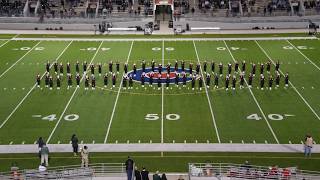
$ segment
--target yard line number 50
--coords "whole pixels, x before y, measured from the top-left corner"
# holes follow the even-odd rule
[[[173,121],[178,120],[180,119],[180,115],[176,114],[168,114],[166,115],[165,116],[166,120],[168,120]],[[160,118],[158,114],[146,114],[145,119],[151,121],[159,120]]]

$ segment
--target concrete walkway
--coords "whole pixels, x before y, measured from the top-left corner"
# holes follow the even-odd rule
[[[86,144],[89,148],[91,152],[272,152],[295,153],[302,153],[304,148],[303,144],[221,144],[187,143],[189,144],[179,143],[172,144],[166,143],[162,144],[158,143],[153,143],[151,144]],[[0,153],[34,153],[38,151],[37,145],[0,145]],[[72,150],[71,144],[49,144],[48,146],[51,152],[71,152]],[[315,153],[320,153],[320,145],[314,145],[312,151]],[[84,145],[80,145],[81,148]]]

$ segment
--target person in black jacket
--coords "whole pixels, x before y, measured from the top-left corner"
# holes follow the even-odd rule
[[[133,170],[134,162],[130,157],[129,155],[128,158],[125,163],[126,167],[127,176],[128,180],[132,180],[133,178]]]
[[[135,175],[135,180],[142,180],[142,177],[140,172],[137,167],[136,165],[134,173]]]
[[[74,156],[77,156],[78,152],[78,139],[74,133],[71,138],[72,145],[73,149]]]
[[[149,180],[149,170],[148,172],[144,166],[143,169],[141,172],[141,174],[142,180]]]

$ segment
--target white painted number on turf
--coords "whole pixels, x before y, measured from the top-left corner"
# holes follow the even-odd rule
[[[68,115],[67,115],[63,118],[67,121],[74,121],[79,119],[79,115],[75,114],[70,114]]]
[[[155,51],[160,51],[162,49],[159,47],[153,47],[152,50]]]
[[[175,49],[172,47],[166,47],[165,49],[168,51],[173,51]]]
[[[102,51],[106,51],[110,50],[110,48],[101,48]]]
[[[166,120],[168,120],[173,121],[178,120],[180,119],[180,115],[176,114],[168,114],[165,116]],[[146,120],[155,121],[155,120],[159,120],[160,118],[158,114],[147,114],[145,117]]]
[[[28,51],[32,49],[31,47],[22,47],[19,49],[13,49],[16,50]],[[34,50],[41,51],[45,49],[44,47],[38,47],[34,48]]]
[[[310,49],[315,49],[313,47],[303,46],[296,46],[297,49],[303,50]],[[291,50],[295,48],[292,46],[283,46],[283,49],[287,50]]]
[[[279,114],[269,114],[267,115],[268,119],[272,120],[277,121],[283,120],[285,115],[286,118],[287,117],[296,116],[294,115],[284,114],[284,115],[283,117],[283,115]],[[257,114],[252,114],[246,117],[248,118],[246,119],[251,120],[261,120],[262,118]]]
[[[217,47],[216,49],[220,51],[224,51],[228,49],[225,47]],[[237,51],[235,50],[240,50],[240,48],[238,47],[230,47],[230,50]],[[241,50],[248,50],[246,48],[242,48]]]
[[[56,118],[56,114],[52,114],[47,116],[46,116],[41,119],[43,120],[54,121]]]

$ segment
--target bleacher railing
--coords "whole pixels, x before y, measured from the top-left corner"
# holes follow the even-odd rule
[[[230,179],[264,179],[299,180],[309,180],[320,179],[320,172],[316,171],[312,171],[300,170],[296,167],[292,167],[280,168],[276,166],[271,167],[263,166],[257,166],[246,164],[240,164],[218,163],[189,163],[189,176],[190,180],[195,179],[206,179],[209,177],[212,179],[221,179],[226,177]]]
[[[126,171],[125,170],[125,165],[122,163],[98,163],[96,164],[90,164],[89,167],[82,167],[79,165],[61,166],[50,168],[43,172],[41,172],[37,169],[30,169],[20,170],[8,172],[0,173],[0,179],[2,180],[17,179],[21,180],[42,179],[92,179],[92,177],[107,176],[124,176]]]

